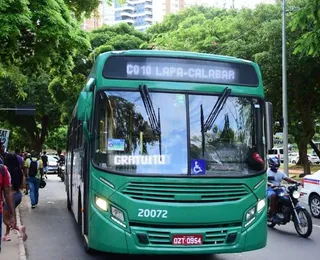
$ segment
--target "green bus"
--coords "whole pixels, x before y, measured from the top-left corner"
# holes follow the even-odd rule
[[[208,254],[240,252],[265,248],[267,236],[266,177],[266,151],[272,148],[272,105],[264,100],[264,90],[259,66],[252,62],[232,57],[208,54],[177,51],[143,50],[105,52],[97,57],[87,81],[79,96],[68,130],[68,140],[66,160],[66,187],[68,208],[72,211],[84,237],[84,248],[88,253],[96,250],[113,253],[134,254]]]

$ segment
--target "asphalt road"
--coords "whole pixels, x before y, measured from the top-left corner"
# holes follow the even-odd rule
[[[142,260],[147,259],[161,259],[172,260],[178,257],[185,260],[192,259],[225,260],[265,260],[302,259],[314,260],[319,259],[320,225],[320,219],[313,219],[313,232],[309,239],[305,239],[298,236],[294,228],[293,223],[273,229],[269,229],[268,234],[268,244],[264,249],[238,254],[230,254],[206,256],[133,256],[113,255],[97,254],[93,256],[89,256],[84,252],[79,234],[73,217],[66,208],[66,195],[63,183],[55,176],[51,175],[47,181],[47,185],[45,189],[40,190],[40,200],[39,207],[31,210],[28,196],[24,196],[22,204],[20,208],[21,212],[22,223],[27,226],[28,239],[26,242],[26,249],[28,260],[99,260],[106,259],[110,260],[125,259],[131,260],[136,259]]]

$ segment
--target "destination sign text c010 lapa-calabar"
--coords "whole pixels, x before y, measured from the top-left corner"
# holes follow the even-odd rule
[[[254,67],[250,64],[235,62],[224,62],[211,60],[207,60],[184,58],[154,57],[130,56],[113,56],[108,58],[103,69],[103,77],[111,79],[128,79],[166,81],[197,82],[201,83],[222,84],[242,85],[247,86],[258,86],[259,82],[257,73]]]

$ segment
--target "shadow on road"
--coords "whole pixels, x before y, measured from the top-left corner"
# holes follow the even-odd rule
[[[316,241],[314,241],[311,233],[310,237],[306,238],[301,237],[295,230],[292,223],[291,225],[291,223],[287,225],[287,227],[289,226],[292,228],[288,229],[283,229],[285,228],[281,227],[268,228],[268,233],[271,234],[276,234],[281,240],[281,236],[285,241],[285,239],[289,239],[294,243],[299,243],[301,246],[301,243],[309,243],[307,244],[314,243],[316,246]]]
[[[124,259],[133,260],[150,260],[148,259],[157,260],[164,260],[162,259],[171,260],[175,260],[179,259],[188,260],[196,260],[194,259],[201,260],[220,260],[221,258],[217,255],[120,255],[110,254],[96,253],[93,257],[95,256],[94,260],[95,259],[104,260],[102,259],[109,260],[120,260]]]

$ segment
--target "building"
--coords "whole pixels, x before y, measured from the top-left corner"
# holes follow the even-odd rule
[[[105,24],[109,25],[113,25],[124,22],[130,25],[133,25],[137,30],[144,31],[153,24],[153,11],[152,0],[127,0],[126,4],[121,5],[115,0],[113,2],[111,6],[105,0],[100,0],[100,4],[97,10],[93,14],[91,18],[85,19],[82,28],[88,31],[98,28]]]
[[[126,4],[120,5],[114,0],[111,6],[107,4],[105,0],[100,0],[100,4],[98,9],[90,19],[86,19],[83,25],[83,29],[90,31],[99,27],[105,24],[112,25],[124,22],[134,26],[137,30],[144,31],[155,22],[162,22],[165,16],[169,14],[176,13],[186,8],[197,5],[201,5],[210,7],[225,8],[253,8],[258,4],[263,3],[267,3],[271,4],[276,2],[276,0],[127,0]]]
[[[90,18],[84,20],[83,24],[82,25],[82,29],[87,31],[91,31],[102,26],[104,24],[103,15],[101,11],[102,11],[101,7],[99,5],[99,8],[95,11],[92,14]]]
[[[185,6],[188,7],[189,7],[197,5],[205,6],[209,7],[226,8],[231,8],[233,3],[233,0],[185,0]]]
[[[153,10],[157,10],[153,13],[153,22],[161,22],[165,16],[169,14],[176,13],[182,10],[186,7],[185,4],[185,0],[154,0],[153,3]]]
[[[265,4],[275,4],[276,2],[276,0],[233,0],[234,2],[234,7],[237,8],[255,8],[256,5],[264,3]]]
[[[114,5],[114,24],[119,24],[117,23],[125,22],[129,24],[134,26],[136,30],[144,31],[150,26],[152,25],[153,19],[153,11],[152,0],[128,0],[126,4],[120,6],[115,0]]]

